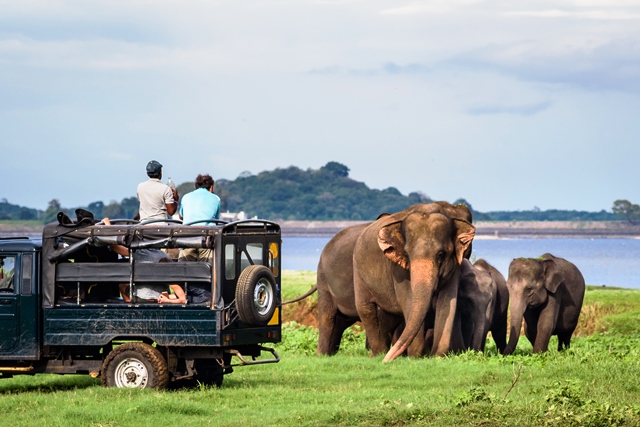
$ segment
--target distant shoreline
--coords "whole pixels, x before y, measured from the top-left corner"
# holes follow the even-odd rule
[[[479,221],[474,224],[476,228],[476,239],[527,238],[640,238],[640,225],[633,225],[625,221]],[[365,223],[365,221],[279,221],[282,231],[282,235],[286,237],[331,237],[344,228],[354,225]],[[6,237],[37,236],[41,235],[42,226],[22,226],[15,224],[0,224],[0,236]]]
[[[476,239],[525,238],[640,238],[640,225],[633,225],[623,221],[479,221],[474,224],[476,228]],[[308,237],[331,237],[341,230],[350,226],[365,223],[362,221],[280,221],[283,236]]]

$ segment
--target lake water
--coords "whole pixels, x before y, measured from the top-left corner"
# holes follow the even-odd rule
[[[536,257],[548,252],[571,261],[580,269],[588,285],[601,285],[640,289],[640,239],[584,239],[574,238],[560,239],[550,238],[548,239],[476,239],[473,243],[472,260],[483,258],[493,265],[507,278],[509,263],[516,257]],[[330,237],[283,237],[282,249],[283,255],[282,268],[290,270],[316,270],[321,252]]]

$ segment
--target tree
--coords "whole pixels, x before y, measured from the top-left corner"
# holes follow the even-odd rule
[[[433,201],[430,197],[425,194],[421,192],[410,192],[408,196],[409,200],[411,204],[424,203],[432,203]]]
[[[324,166],[319,169],[329,172],[338,177],[348,177],[350,170],[348,167],[340,163],[334,161],[330,161]]]
[[[94,218],[101,218],[105,215],[103,215],[104,203],[101,201],[91,202],[87,207],[87,210],[91,212],[94,216]]]
[[[636,204],[633,204],[627,200],[622,199],[618,199],[613,203],[612,211],[621,217],[625,218],[632,224],[636,224],[639,219],[640,221],[640,205]]]
[[[121,210],[121,214],[123,218],[134,218],[139,209],[139,202],[136,197],[130,197],[128,198],[124,198],[120,203]]]
[[[102,211],[103,217],[114,218],[121,218],[123,215],[122,211],[121,206],[117,201],[112,201],[107,205],[106,205]]]
[[[43,219],[44,224],[57,220],[57,216],[58,212],[62,211],[63,209],[58,199],[52,199],[48,204],[48,206],[44,214]]]

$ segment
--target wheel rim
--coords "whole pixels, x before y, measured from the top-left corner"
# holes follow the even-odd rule
[[[116,387],[123,388],[144,388],[147,386],[149,379],[149,373],[143,362],[135,358],[126,358],[117,365],[115,369],[115,381]]]
[[[257,313],[262,316],[266,315],[270,310],[273,300],[273,290],[271,285],[268,280],[263,278],[258,281],[254,290],[254,303]]]

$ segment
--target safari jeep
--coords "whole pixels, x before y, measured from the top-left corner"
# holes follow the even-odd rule
[[[280,249],[281,233],[278,224],[261,220],[183,225],[178,221],[139,223],[119,220],[108,226],[91,220],[62,221],[59,214],[59,223],[44,225],[42,238],[0,238],[0,375],[4,378],[19,374],[55,373],[60,374],[86,374],[100,378],[104,386],[152,388],[161,389],[176,380],[194,380],[220,386],[224,376],[236,366],[279,362],[279,357],[274,349],[262,346],[266,343],[276,343],[281,341]],[[186,304],[167,304],[133,299],[136,288],[149,283],[180,286],[186,295]],[[211,248],[214,256],[208,261],[177,261],[178,248]],[[162,250],[172,254],[172,262],[142,262],[135,259],[142,249]],[[129,256],[116,255],[114,245],[127,248]],[[121,295],[124,287],[132,295]]]

